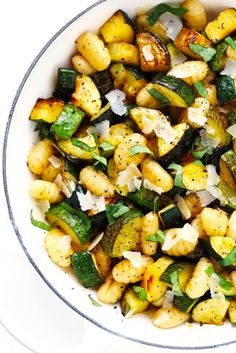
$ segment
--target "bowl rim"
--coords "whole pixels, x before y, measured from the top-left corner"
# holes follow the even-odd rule
[[[198,351],[217,348],[234,344],[236,340],[221,343],[213,345],[196,347],[186,346],[173,346],[144,341],[140,339],[135,338],[124,335],[105,326],[101,324],[81,311],[68,301],[50,282],[44,275],[36,264],[26,248],[22,237],[14,218],[9,195],[6,167],[7,163],[7,157],[8,137],[10,130],[12,121],[17,103],[26,82],[31,73],[44,53],[53,43],[59,36],[59,35],[82,16],[101,4],[108,0],[99,0],[94,3],[78,14],[70,20],[53,35],[35,57],[29,66],[19,86],[13,99],[5,127],[2,152],[2,170],[3,184],[5,197],[9,219],[14,231],[21,246],[29,261],[45,283],[65,304],[78,314],[98,327],[110,333],[122,338],[138,343],[149,346],[167,349],[178,350],[182,351],[185,350]]]

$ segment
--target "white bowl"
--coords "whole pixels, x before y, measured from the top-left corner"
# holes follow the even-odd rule
[[[104,305],[98,308],[91,304],[88,294],[93,292],[83,288],[72,274],[63,270],[52,263],[45,251],[43,245],[43,236],[41,231],[31,225],[29,215],[33,205],[32,201],[28,195],[29,186],[32,179],[26,165],[26,157],[36,135],[33,131],[33,124],[28,121],[28,117],[33,105],[38,97],[49,97],[53,91],[55,77],[57,72],[57,68],[68,65],[70,57],[74,50],[74,40],[85,30],[96,31],[105,20],[119,8],[124,9],[132,18],[138,9],[146,4],[148,8],[153,6],[161,1],[152,1],[136,0],[134,6],[133,1],[121,0],[101,0],[86,11],[78,15],[63,27],[43,48],[29,68],[16,94],[6,127],[4,145],[3,170],[4,184],[10,219],[16,234],[27,256],[42,278],[55,293],[69,306],[78,313],[101,328],[120,336],[145,344],[163,348],[199,350],[211,349],[236,343],[235,330],[229,323],[219,327],[210,325],[188,324],[169,330],[157,329],[146,314],[140,314],[128,319],[124,319],[118,306]],[[227,0],[223,3],[219,0],[212,1],[202,0],[208,9],[215,12],[224,8],[235,6],[235,0]]]

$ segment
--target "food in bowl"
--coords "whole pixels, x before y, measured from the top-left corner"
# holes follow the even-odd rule
[[[220,12],[217,18],[209,22],[203,6],[198,0],[187,0],[178,7],[160,3],[146,14],[138,15],[135,20],[136,31],[132,21],[124,11],[118,9],[100,28],[98,34],[89,32],[81,33],[76,41],[77,52],[71,58],[72,67],[58,69],[58,77],[51,97],[37,99],[29,118],[35,122],[40,139],[30,150],[27,161],[30,172],[36,177],[30,188],[30,194],[38,203],[46,219],[40,221],[33,210],[31,214],[32,224],[46,230],[45,248],[52,261],[62,267],[71,267],[84,287],[96,289],[99,302],[112,304],[120,302],[123,315],[127,317],[155,309],[152,321],[159,328],[172,328],[190,320],[202,323],[222,325],[227,315],[232,323],[236,323],[236,249],[236,112],[235,108],[236,46],[233,33],[236,29],[236,9],[227,8]]]

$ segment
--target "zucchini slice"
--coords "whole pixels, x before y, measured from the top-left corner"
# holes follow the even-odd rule
[[[170,102],[170,105],[180,107],[186,107],[191,106],[195,99],[195,95],[194,91],[186,82],[179,78],[161,73],[159,73],[153,78],[152,82],[154,85],[154,89],[155,89],[161,94],[167,98]]]
[[[173,142],[168,142],[163,139],[159,137],[158,137],[157,141],[158,149],[159,162],[165,166],[168,166],[170,163],[175,162],[176,164],[181,157],[184,153],[188,151],[192,143],[194,136],[194,130],[190,126],[185,123],[181,123],[174,126],[173,127],[174,129],[177,133],[175,138]]]
[[[128,193],[127,198],[135,203],[140,206],[148,209],[153,210],[157,207],[158,200],[159,198],[158,194],[151,190],[145,188],[142,185],[140,189],[133,192]]]
[[[62,152],[66,153],[67,156],[75,157],[76,159],[89,160],[93,158],[93,153],[99,154],[97,145],[93,135],[88,135],[88,136],[81,138],[78,139],[86,145],[92,150],[89,150],[89,151],[77,146],[73,145],[72,141],[71,139],[67,140],[58,140],[57,142],[58,146]]]
[[[228,45],[229,44],[225,41],[223,41],[217,45],[216,49],[216,53],[214,57],[210,63],[210,66],[213,71],[222,71],[224,67],[226,59],[226,52]]]
[[[122,63],[115,63],[110,66],[110,70],[112,77],[114,81],[114,86],[116,89],[120,89],[122,88],[125,81],[126,75],[126,69]]]
[[[184,292],[187,284],[191,277],[193,272],[194,266],[193,264],[185,262],[174,262],[168,266],[165,270],[160,277],[160,280],[170,286],[172,285],[171,280],[171,275],[175,272],[177,272],[179,285],[181,290]]]
[[[90,240],[93,236],[91,226],[91,222],[87,215],[81,211],[77,211],[70,206],[64,202],[57,205],[53,206],[52,205],[46,214],[47,219],[52,226],[58,226],[65,231],[66,234],[70,235],[75,243],[79,245],[84,243]]]
[[[138,297],[133,288],[128,288],[130,289],[127,289],[121,301],[121,309],[123,316],[129,317],[135,314],[143,312],[146,310],[149,304],[149,302],[145,300],[142,300]]]
[[[220,175],[221,181],[225,183],[234,190],[236,190],[236,153],[232,150],[230,150],[221,155],[220,162]]]
[[[160,38],[153,33],[147,32],[142,32],[137,34],[136,39],[140,54],[140,62],[142,71],[147,72],[151,72],[166,71],[170,69],[171,63],[170,55],[168,50]]]
[[[106,43],[118,43],[120,42],[131,43],[133,42],[135,32],[134,31],[132,22],[128,15],[123,11],[122,10],[118,10],[104,23],[100,29],[100,31]]]
[[[84,250],[86,251],[77,252],[71,255],[71,264],[73,269],[81,284],[86,288],[95,287],[99,286],[103,281],[96,264],[95,256],[88,250]]]
[[[109,92],[114,89],[113,79],[111,74],[109,70],[107,68],[107,70],[95,72],[95,73],[91,75],[92,80],[93,80],[97,87],[101,95],[104,96]]]
[[[207,113],[207,125],[209,125],[213,130],[214,128],[214,132],[213,134],[209,134],[210,137],[219,139],[219,146],[227,146],[230,144],[231,138],[230,134],[226,131],[228,127],[228,116],[221,112],[219,108],[215,107],[216,108],[210,108],[208,112]]]
[[[209,39],[215,44],[217,43],[223,39],[236,30],[236,9],[234,8],[229,8],[220,12],[216,19],[208,23],[205,29],[205,32]]]
[[[144,117],[154,122],[157,121],[166,121],[166,117],[165,116],[160,110],[152,109],[141,107],[136,107],[131,109],[130,108],[129,114],[130,118],[135,122],[140,130],[144,130],[145,127],[143,121],[143,117]]]
[[[56,83],[55,97],[61,99],[65,101],[70,101],[71,96],[74,91],[76,81],[77,73],[75,70],[67,68],[59,68],[58,70],[57,85]]]
[[[229,150],[229,146],[223,146],[221,147],[217,147],[213,149],[212,154],[212,163],[216,168],[217,173],[219,174],[220,170],[219,163],[220,165],[220,160],[222,155]]]
[[[102,241],[103,246],[105,251],[112,257],[119,257],[123,255],[123,251],[128,251],[132,250],[137,251],[139,248],[139,233],[142,223],[142,214],[140,211],[132,209],[134,210],[130,210],[124,214],[114,223],[106,227]]]
[[[219,75],[216,79],[217,98],[220,104],[225,104],[233,101],[236,100],[236,94],[235,81],[230,76],[224,75]]]
[[[179,226],[183,223],[183,220],[182,215],[177,205],[171,204],[162,209],[158,212],[158,215],[164,228],[167,229]]]
[[[183,296],[176,296],[174,299],[174,305],[181,311],[185,313],[189,313],[196,304],[198,302],[199,298],[197,298],[193,299],[187,296],[187,294],[183,293]]]
[[[59,138],[67,140],[68,139],[72,136],[79,126],[86,114],[77,107],[70,103],[69,103],[64,106],[64,107],[63,111],[57,119],[52,125],[50,131],[55,134]]]
[[[236,245],[236,244],[235,240],[229,237],[215,236],[213,237],[208,237],[203,239],[203,245],[206,250],[215,260],[219,261],[225,258],[231,251]],[[235,263],[234,261],[233,266],[234,268],[236,266],[236,262]]]
[[[108,49],[111,57],[111,61],[113,62],[124,63],[124,64],[137,66],[140,62],[139,52],[137,46],[132,44],[121,42],[123,43],[112,43],[108,44]]]
[[[133,67],[128,67],[127,70],[124,84],[122,89],[123,91],[126,95],[126,100],[130,103],[135,103],[137,94],[138,94],[141,89],[148,83],[146,79],[145,79],[140,71]]]
[[[109,102],[95,114],[91,117],[90,122],[92,124],[96,124],[109,119],[110,123],[115,123],[115,120],[117,120],[117,116],[115,114],[112,110],[111,108],[111,104]]]
[[[51,124],[51,123],[55,122],[62,112],[64,107],[64,104],[62,100],[58,99],[48,98],[50,99],[43,99],[39,98],[36,102],[30,114],[29,119],[33,121],[43,122]]]
[[[183,183],[187,190],[193,191],[197,191],[204,190],[206,186],[207,182],[207,178],[208,176],[207,171],[204,165],[202,164],[197,164],[193,163],[189,163],[183,166]]]

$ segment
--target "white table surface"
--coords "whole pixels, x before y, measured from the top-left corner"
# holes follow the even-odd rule
[[[117,337],[102,330],[91,324],[70,309],[49,289],[36,272],[29,262],[20,246],[9,221],[1,181],[0,186],[1,234],[0,259],[0,320],[4,326],[0,325],[0,353],[27,353],[31,352],[46,353],[71,353],[80,352],[95,353],[108,352],[119,353],[123,352],[138,353],[171,352],[134,343]],[[37,54],[56,31],[83,9],[92,4],[94,0],[71,0],[67,1],[49,0],[43,0],[39,2],[31,0],[6,0],[1,8],[0,21],[1,44],[0,64],[0,117],[1,121],[0,140],[2,146],[4,128],[15,93],[28,67]],[[226,352],[226,348],[214,350],[214,353]],[[228,351],[233,353],[233,347]]]

